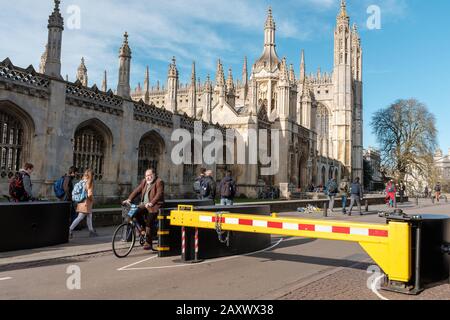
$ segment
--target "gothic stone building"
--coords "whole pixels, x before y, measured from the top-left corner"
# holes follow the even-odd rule
[[[61,50],[64,25],[59,6],[61,1],[55,0],[55,7],[48,24],[48,40],[38,73],[31,65],[25,69],[15,66],[7,57],[0,65],[0,194],[7,194],[8,180],[25,162],[35,163],[35,172],[32,178],[36,195],[52,197],[52,184],[71,166],[94,169],[96,181],[96,196],[106,201],[123,197],[136,185],[146,169],[151,166],[157,167],[159,174],[166,183],[168,196],[179,197],[192,193],[192,182],[201,164],[176,165],[172,164],[171,153],[176,143],[171,140],[172,132],[179,127],[194,132],[194,121],[201,121],[203,131],[215,127],[226,137],[226,127],[237,131],[246,143],[247,154],[251,149],[248,132],[252,129],[280,129],[280,142],[279,171],[270,177],[261,174],[262,165],[228,165],[218,164],[207,166],[215,171],[219,180],[226,168],[232,169],[239,185],[239,192],[253,197],[259,184],[280,186],[283,194],[287,196],[288,186],[305,189],[309,184],[322,185],[331,177],[362,177],[362,49],[356,27],[351,28],[345,1],[341,2],[334,37],[334,70],[330,73],[306,74],[305,54],[302,51],[300,73],[297,77],[292,64],[278,56],[276,49],[276,26],[270,8],[264,30],[264,47],[262,55],[252,66],[250,75],[245,58],[241,81],[234,81],[231,68],[226,79],[222,62],[218,60],[215,83],[208,77],[204,83],[197,79],[194,62],[190,84],[180,84],[175,57],[169,66],[167,86],[150,86],[148,67],[145,77],[144,87],[130,88],[130,69],[132,54],[126,33],[119,54],[119,79],[116,91],[108,90],[106,75],[101,89],[96,86],[88,87],[87,69],[83,58],[77,73],[75,84],[61,78]],[[269,142],[266,148],[270,155],[271,146]]]

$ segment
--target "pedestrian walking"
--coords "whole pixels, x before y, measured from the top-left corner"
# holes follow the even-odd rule
[[[403,181],[401,181],[399,185],[399,189],[400,203],[402,204],[404,203],[404,199],[406,191],[406,187]]]
[[[75,209],[75,205],[72,200],[72,193],[74,188],[74,184],[73,182],[78,173],[78,169],[74,166],[69,168],[67,173],[54,183],[54,191],[55,195],[60,201],[64,201],[71,202],[71,218],[70,223],[73,223],[77,217],[77,214]]]
[[[197,199],[201,199],[202,198],[201,193],[202,180],[205,178],[206,172],[207,170],[204,168],[202,168],[201,167],[199,176],[196,178],[193,184],[193,189],[197,196]]]
[[[349,184],[348,179],[349,178],[345,177],[344,178],[341,182],[339,188],[342,204],[342,213],[345,214],[346,214],[347,199],[348,199],[349,193]]]
[[[221,198],[221,205],[226,206],[232,206],[236,192],[236,183],[233,178],[232,176],[232,172],[229,170],[227,170],[226,175],[222,180],[219,185],[219,190]]]
[[[336,179],[333,178],[329,180],[326,186],[326,192],[328,196],[329,202],[329,209],[332,213],[334,209],[334,204],[336,196],[338,191],[338,187]]]
[[[26,163],[23,168],[19,170],[11,180],[9,186],[9,192],[12,202],[26,202],[34,200],[33,196],[31,176],[34,170],[34,165],[30,163]]]
[[[386,188],[386,193],[388,202],[388,206],[394,208],[396,204],[396,196],[397,190],[395,185],[394,180],[390,180],[387,185]]]
[[[97,237],[98,235],[93,227],[92,216],[92,210],[94,202],[94,186],[93,171],[89,169],[85,171],[82,180],[75,185],[72,194],[72,199],[76,204],[76,212],[78,213],[78,217],[75,220],[70,227],[69,232],[71,239],[73,236],[73,231],[84,218],[87,217],[87,223],[90,234],[88,235],[91,237]]]
[[[429,196],[429,190],[428,186],[426,186],[424,192],[425,198],[428,198]]]
[[[350,206],[349,213],[348,215],[351,216],[353,208],[356,202],[358,205],[360,215],[363,215],[361,206],[361,202],[363,198],[363,192],[362,187],[360,183],[360,179],[358,176],[351,185],[351,191],[350,189],[351,197],[351,202]]]
[[[202,180],[201,185],[201,191],[200,195],[202,200],[215,200],[216,196],[216,183],[213,177],[213,173],[210,169],[205,172],[205,176]]]
[[[435,187],[434,189],[435,193],[436,201],[439,202],[440,202],[441,192],[441,186],[440,182],[438,182]]]

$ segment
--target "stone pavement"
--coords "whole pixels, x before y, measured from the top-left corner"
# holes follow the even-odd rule
[[[95,228],[99,236],[95,238],[90,238],[88,230],[86,229],[82,231],[74,231],[74,238],[68,243],[50,247],[17,251],[0,253],[0,270],[13,265],[18,265],[41,262],[44,261],[58,259],[111,251],[111,245],[112,235],[116,227],[108,227],[104,228]]]

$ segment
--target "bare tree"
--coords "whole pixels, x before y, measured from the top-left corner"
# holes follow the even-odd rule
[[[380,110],[373,116],[371,125],[381,147],[383,166],[393,173],[396,179],[404,181],[406,176],[428,175],[430,172],[430,168],[434,167],[433,159],[433,155],[437,147],[437,132],[434,115],[430,113],[424,104],[414,99],[407,100],[399,100],[390,106]]]

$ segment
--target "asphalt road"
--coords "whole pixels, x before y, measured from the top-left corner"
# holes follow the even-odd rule
[[[183,264],[178,257],[159,258],[138,248],[126,259],[118,259],[109,253],[58,260],[39,265],[26,265],[0,272],[0,299],[119,299],[206,300],[254,299],[271,300],[285,297],[289,299],[313,299],[330,296],[328,292],[337,292],[336,299],[348,298],[348,291],[339,296],[339,291],[343,284],[335,279],[342,271],[358,273],[360,281],[355,284],[360,293],[355,293],[355,299],[364,292],[364,299],[380,299],[365,284],[365,278],[371,276],[365,271],[374,264],[357,243],[295,238],[282,238],[274,235],[271,248],[246,255],[206,261],[200,264]],[[450,212],[449,204],[424,209],[404,208],[409,213],[439,213]],[[343,218],[336,215],[338,219],[382,223],[385,221],[373,214],[368,216],[360,217]],[[81,272],[79,289],[73,287],[73,274],[67,273],[74,267]],[[300,294],[324,279],[333,279],[314,291],[314,295]]]

